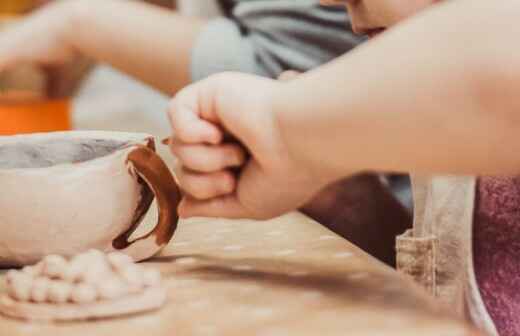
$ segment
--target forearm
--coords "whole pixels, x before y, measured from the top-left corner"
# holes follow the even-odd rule
[[[520,96],[502,88],[519,87],[520,57],[517,45],[506,43],[518,35],[517,18],[520,11],[520,6],[512,1],[500,2],[466,1],[462,0],[444,5],[408,22],[333,63],[303,76],[287,85],[280,91],[275,104],[284,138],[295,158],[329,176],[334,179],[354,171],[367,170],[454,173],[518,173],[520,169],[520,157],[510,153],[517,153],[520,148],[517,128],[514,123],[520,102]],[[504,70],[506,58],[509,72]]]
[[[100,62],[105,62],[126,73],[133,76],[170,95],[191,82],[190,63],[192,48],[198,33],[205,23],[202,19],[190,18],[168,11],[138,2],[118,0],[103,0],[99,1],[79,1],[68,7],[70,18],[70,28],[65,36],[66,43],[79,53],[91,57]]]

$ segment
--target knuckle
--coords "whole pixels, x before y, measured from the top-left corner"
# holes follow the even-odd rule
[[[220,190],[224,193],[230,193],[234,191],[235,185],[235,181],[234,177],[231,173],[227,172],[222,172],[219,177],[218,182],[219,182],[217,187]]]
[[[221,151],[218,151],[214,153],[212,162],[213,161],[212,165],[214,166],[214,169],[221,169],[225,167],[227,163],[228,160],[227,159],[226,153],[225,153]]]
[[[193,189],[191,193],[193,197],[194,197],[197,199],[202,200],[206,199],[210,197],[209,194],[208,190],[204,189],[206,188],[197,187]]]
[[[190,192],[192,196],[198,199],[206,199],[212,197],[213,190],[213,186],[206,181],[204,180],[206,179],[197,177],[198,178],[194,178],[189,182],[190,188]]]
[[[174,123],[173,128],[175,133],[175,137],[181,141],[184,142],[189,142],[191,139],[191,135],[189,131],[186,127],[179,127],[181,126],[177,124],[176,126]]]
[[[209,172],[212,169],[210,160],[197,150],[184,147],[181,154],[182,158],[181,161],[183,161],[186,166],[191,169],[198,172],[205,173]]]

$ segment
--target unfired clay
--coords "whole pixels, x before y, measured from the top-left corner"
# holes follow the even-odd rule
[[[0,137],[0,182],[2,189],[0,196],[0,266],[22,266],[36,263],[46,255],[63,255],[69,257],[79,252],[94,249],[105,251],[121,250],[137,261],[151,257],[167,244],[176,228],[178,218],[176,209],[181,197],[174,179],[166,166],[154,151],[154,141],[150,135],[112,132],[58,132],[53,133]],[[135,231],[151,204],[155,193],[159,209],[159,221],[154,230],[146,236],[130,242],[129,237]],[[57,257],[47,265],[49,273],[59,272],[65,261]],[[75,278],[80,269],[70,266],[67,277]],[[33,294],[38,298],[38,291]]]
[[[162,306],[166,300],[166,292],[161,285],[161,276],[158,270],[148,269],[134,263],[132,259],[125,254],[114,252],[107,255],[97,250],[91,250],[68,260],[60,256],[53,255],[45,257],[41,262],[34,266],[26,267],[20,271],[9,271],[6,277],[6,293],[0,299],[0,312],[8,316],[30,320],[72,320],[107,317],[156,309]],[[70,269],[74,269],[75,276],[71,277]],[[76,272],[78,265],[82,267],[80,271]]]

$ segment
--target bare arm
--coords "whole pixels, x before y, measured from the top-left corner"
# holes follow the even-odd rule
[[[191,82],[190,63],[192,48],[198,33],[205,23],[202,19],[184,17],[174,12],[140,2],[120,0],[84,0],[80,1],[55,1],[29,16],[18,24],[14,24],[0,35],[0,72],[10,69],[21,63],[27,64],[61,66],[82,57],[86,57],[101,62],[105,62],[135,77],[168,94],[172,94]]]
[[[99,61],[108,63],[117,68],[169,94],[173,93],[191,82],[190,69],[190,62],[193,45],[198,33],[205,23],[202,19],[182,17],[182,15],[140,3],[114,0],[95,1],[83,2],[76,7],[72,27],[65,36],[67,41],[74,49]]]
[[[506,0],[499,3],[479,0],[461,0],[443,4],[407,22],[331,64],[307,74],[285,85],[276,95],[274,104],[284,138],[296,159],[333,179],[353,171],[366,170],[462,173],[467,174],[507,174],[520,172],[519,110],[520,104],[520,47],[516,41],[520,35],[520,2]]]
[[[173,101],[170,112],[174,135],[170,146],[185,168],[178,178],[187,195],[179,209],[182,216],[248,217],[259,218],[273,217],[301,206],[325,185],[337,179],[362,170],[405,171],[419,173],[512,174],[520,172],[519,112],[520,108],[520,48],[515,42],[520,34],[520,2],[513,0],[494,2],[483,0],[459,0],[440,5],[384,34],[337,61],[285,83],[237,74],[219,75],[184,89]],[[251,154],[240,175],[232,174],[228,168],[243,164],[243,149],[222,143],[223,130],[233,134]]]

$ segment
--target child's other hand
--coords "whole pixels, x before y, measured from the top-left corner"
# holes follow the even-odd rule
[[[59,1],[46,6],[18,22],[14,23],[0,33],[0,72],[8,68],[21,64],[33,64],[52,65],[63,64],[72,59],[75,54],[74,50],[65,43],[65,36],[69,27],[72,7],[73,2],[65,1]]]
[[[52,96],[68,96],[73,94],[79,83],[90,67],[91,62],[79,56],[67,42],[65,36],[69,31],[74,10],[72,2],[64,1],[44,1],[40,0],[39,5],[48,4],[46,6],[23,19],[18,22],[9,23],[0,34],[0,73],[15,69],[19,65],[41,66],[45,71],[47,79],[47,95]]]
[[[171,150],[178,158],[183,167],[178,177],[181,187],[187,195],[179,207],[179,212],[182,217],[202,216],[206,217],[251,218],[261,219],[274,217],[295,209],[302,205],[322,187],[308,170],[294,162],[284,143],[272,105],[273,97],[282,84],[276,81],[248,75],[231,73],[218,75],[188,87],[180,92],[172,102],[169,114],[175,136],[171,142]],[[225,142],[228,133],[242,144]],[[234,173],[230,168],[243,166],[239,174]]]

